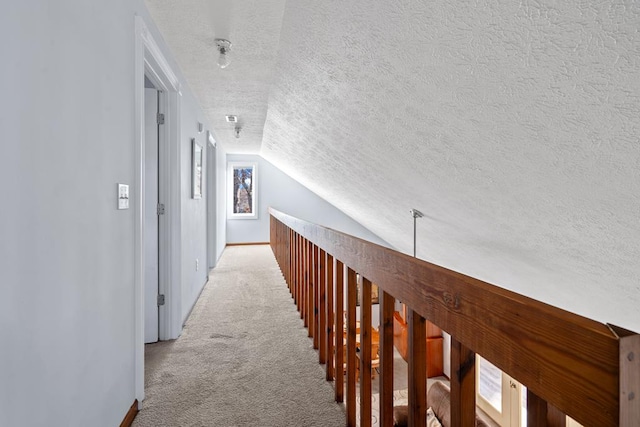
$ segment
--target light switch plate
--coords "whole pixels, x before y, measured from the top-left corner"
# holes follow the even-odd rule
[[[120,210],[125,209],[129,209],[129,185],[123,184],[118,184],[118,209]]]

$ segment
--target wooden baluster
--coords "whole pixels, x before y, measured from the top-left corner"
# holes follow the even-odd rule
[[[476,404],[475,371],[475,353],[464,346],[453,337],[451,339],[451,402],[451,427],[462,427],[475,425]]]
[[[308,285],[307,306],[308,328],[308,336],[313,338],[314,316],[313,309],[314,291],[313,293],[314,285],[313,287],[314,279],[314,260],[313,253],[314,255],[315,246],[310,241],[308,257],[309,266]]]
[[[408,423],[410,427],[422,427],[426,426],[426,412],[427,408],[426,395],[426,384],[427,380],[426,371],[426,320],[410,308],[407,313],[408,335],[408,380],[409,384],[408,391],[409,408]]]
[[[312,308],[312,322],[309,323],[313,325],[313,330],[312,334],[313,340],[313,349],[319,349],[318,334],[318,320],[319,298],[319,287],[318,278],[319,264],[318,262],[319,250],[318,246],[314,245],[313,248],[313,256],[312,260],[313,264],[312,277],[312,301],[313,299]]]
[[[344,323],[344,264],[340,261],[336,260],[335,302],[335,334],[336,338],[335,353],[335,398],[336,402],[344,402],[344,348],[344,332],[345,328]]]
[[[300,267],[298,270],[298,285],[296,291],[296,305],[300,314],[300,317],[302,317],[302,307],[300,302],[302,299],[302,284],[304,281],[304,237],[300,236],[298,243],[298,264]]]
[[[299,282],[299,270],[300,272],[299,263],[299,237],[300,237],[298,233],[296,233],[294,239],[294,279],[292,289],[292,296],[294,300],[294,305],[295,303],[297,307],[297,286]]]
[[[547,402],[543,399],[538,396],[529,389],[527,389],[527,427],[546,427],[548,414],[547,407]]]
[[[318,270],[318,290],[319,296],[318,331],[319,364],[325,364],[327,360],[326,350],[327,346],[326,338],[327,334],[326,328],[327,321],[326,314],[326,282],[327,284],[326,275],[326,254],[324,250],[320,249],[319,251]]]
[[[294,274],[292,290],[292,296],[295,302],[296,297],[298,278],[299,273],[298,252],[299,237],[298,233],[295,233],[294,237],[293,256]]]
[[[356,273],[349,267],[347,273],[347,369],[346,367],[347,379],[346,405],[347,427],[356,427],[356,362],[356,288]]]
[[[327,357],[326,364],[326,380],[331,382],[334,378],[334,365],[335,361],[334,348],[334,335],[335,327],[333,290],[335,281],[334,276],[334,257],[326,253],[326,315],[327,323],[326,346],[326,353]]]
[[[298,263],[299,267],[298,276],[298,280],[296,292],[296,302],[298,310],[300,312],[300,307],[301,291],[302,285],[304,278],[304,265],[303,248],[304,240],[302,236],[299,236],[298,247]]]
[[[361,427],[371,427],[372,405],[371,401],[372,385],[371,383],[372,371],[371,361],[372,357],[372,331],[372,297],[371,293],[372,285],[369,279],[362,277],[362,286],[360,312],[360,423]]]
[[[548,403],[547,404],[547,423],[548,427],[566,427],[567,417],[564,413],[554,406]]]
[[[394,322],[393,318],[395,309],[395,299],[390,295],[383,291],[380,297],[380,387],[380,399],[379,403],[380,419],[380,427],[389,427],[393,425],[393,406],[394,360]]]
[[[291,236],[292,230],[287,228],[286,232],[285,253],[285,277],[287,285],[290,289],[291,285],[290,256],[290,248]]]
[[[309,294],[308,296],[309,278],[310,271],[309,262],[309,256],[310,242],[305,239],[304,252],[304,279],[302,286],[302,302],[301,300],[302,311],[301,311],[304,322],[304,326],[308,329],[308,302]]]

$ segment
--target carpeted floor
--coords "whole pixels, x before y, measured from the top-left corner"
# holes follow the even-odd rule
[[[134,423],[135,427],[154,426],[342,426],[346,422],[343,406],[335,403],[333,386],[324,380],[324,372],[295,308],[269,246],[228,246],[195,307],[179,340],[146,345],[146,398]]]

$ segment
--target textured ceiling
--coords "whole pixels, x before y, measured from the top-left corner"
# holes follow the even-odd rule
[[[426,214],[418,223],[418,257],[604,322],[611,322],[640,332],[640,149],[640,4],[636,2],[533,1],[509,2],[482,1],[478,2],[402,0],[388,2],[296,0],[276,9],[281,21],[269,32],[280,45],[268,51],[269,77],[260,80],[260,88],[270,84],[267,110],[267,96],[248,107],[247,115],[266,116],[261,155],[402,251],[412,252],[412,219],[408,211],[415,207]],[[203,55],[181,62],[190,51],[188,39],[179,48],[165,35],[176,55],[207,111],[243,108],[243,100],[231,92],[216,98],[220,76],[210,77],[215,66],[198,64]],[[245,20],[256,28],[255,1],[240,14],[231,13],[232,28]],[[239,64],[243,50],[238,48],[235,66],[255,70],[262,62]],[[245,90],[251,90],[253,80],[235,80]],[[163,33],[168,24],[158,22]],[[190,80],[196,72],[201,79]]]
[[[230,153],[258,153],[260,149],[270,87],[273,80],[273,70],[276,58],[285,0],[183,0],[179,2],[172,0],[145,0],[147,7],[180,66],[189,84],[213,127],[216,138]],[[230,54],[231,63],[225,70],[217,66],[218,52],[215,47],[215,38],[225,38],[233,42]],[[234,138],[234,124],[226,122],[225,115],[237,115],[241,129],[240,138]]]

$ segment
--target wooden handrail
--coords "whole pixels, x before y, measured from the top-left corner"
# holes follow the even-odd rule
[[[451,335],[455,343],[466,351],[479,354],[525,386],[536,396],[585,425],[612,426],[640,425],[640,395],[637,384],[621,380],[621,338],[608,326],[473,278],[349,235],[296,218],[271,208],[271,243],[284,274],[292,260],[279,256],[280,245],[289,245],[290,236],[298,236],[375,284],[384,292],[406,304],[419,316],[432,322]],[[625,336],[624,347],[639,349],[638,334],[630,333]],[[640,367],[627,364],[624,371],[636,379]],[[460,372],[452,372],[452,383],[457,375],[461,377]],[[628,400],[621,405],[620,400],[623,393]]]

